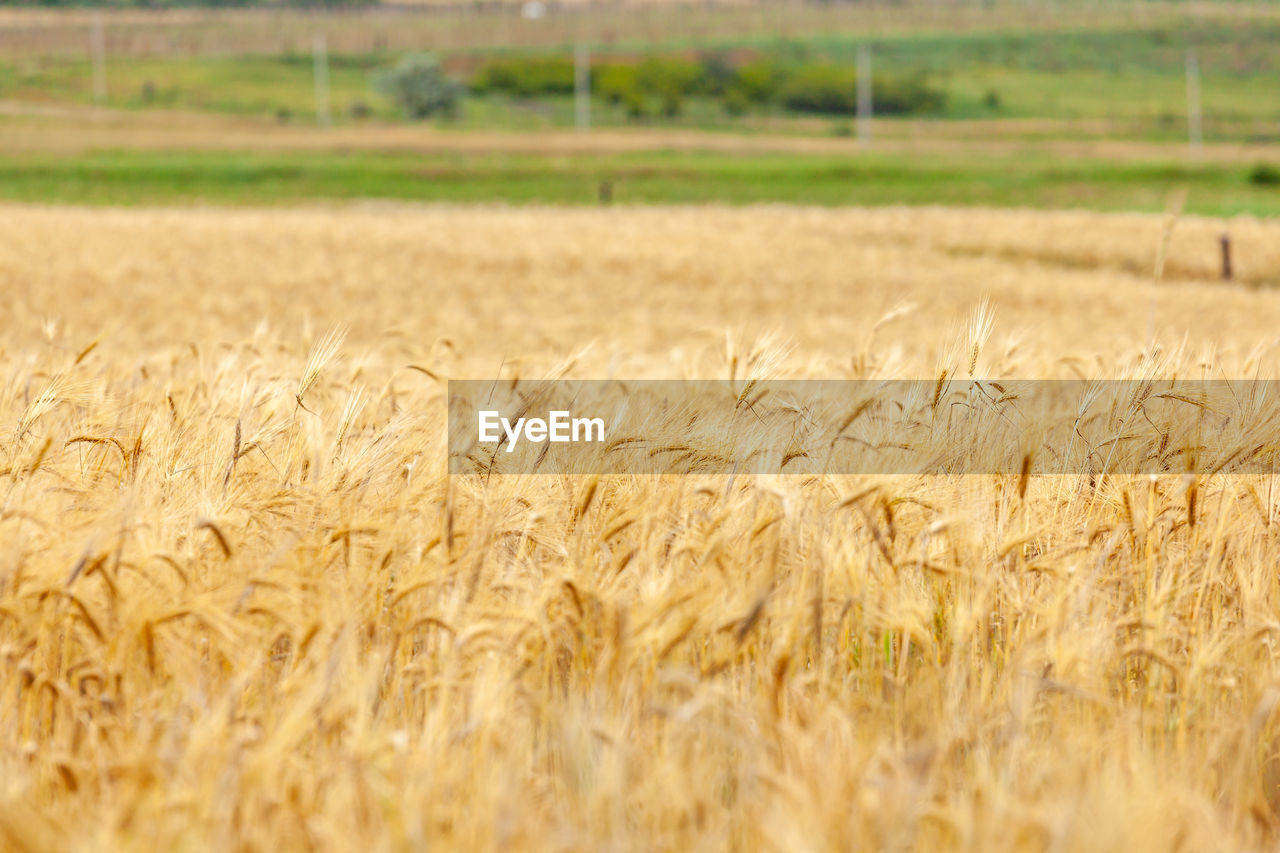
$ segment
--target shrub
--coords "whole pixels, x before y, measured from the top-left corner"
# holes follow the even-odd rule
[[[483,65],[470,81],[469,88],[476,93],[501,92],[522,97],[573,93],[575,86],[575,73],[573,59],[560,57],[535,57],[492,60]]]
[[[639,62],[613,61],[595,66],[591,75],[592,93],[613,105],[623,107],[632,119],[656,113],[669,117],[681,114],[686,97],[705,96],[720,98],[728,115],[742,115],[754,104],[777,102],[792,110],[831,115],[855,115],[857,106],[857,74],[853,67],[831,63],[787,64],[777,57],[759,59],[734,67],[726,53],[711,51],[696,61],[670,56],[651,56]],[[574,65],[570,57],[499,58],[485,63],[473,76],[468,86],[477,93],[500,92],[524,97],[569,94],[574,90]],[[928,83],[924,75],[876,75],[873,93],[875,112],[882,115],[931,113],[943,109],[946,93]],[[999,93],[989,92],[985,103],[999,107]]]
[[[650,113],[648,101],[638,90],[634,89],[625,92],[619,103],[624,107],[629,118],[634,119],[639,119],[647,117]]]
[[[377,89],[395,100],[405,114],[411,118],[420,119],[435,115],[452,117],[457,114],[462,88],[456,81],[446,75],[433,55],[422,53],[404,56],[393,68],[379,74],[375,80]]]
[[[779,87],[785,76],[780,66],[774,61],[766,59],[743,64],[736,69],[734,88],[741,92],[748,100],[760,103],[772,100],[777,96]]]
[[[1275,186],[1280,185],[1280,169],[1268,163],[1257,163],[1251,170],[1249,174],[1249,182],[1256,186]]]
[[[746,113],[750,108],[752,102],[750,98],[744,93],[742,89],[735,86],[725,91],[722,100],[726,113],[731,116],[740,116]]]
[[[857,74],[853,68],[825,64],[802,66],[789,76],[781,89],[782,104],[791,110],[837,115],[851,115],[857,112]],[[875,75],[872,89],[874,113],[881,115],[923,114],[940,112],[945,106],[946,96],[943,91],[930,85],[923,75]]]
[[[832,65],[808,65],[800,68],[790,75],[781,88],[780,97],[784,106],[792,110],[828,114],[856,114],[856,73],[850,68]]]
[[[931,85],[923,74],[889,76],[874,75],[873,84],[874,112],[884,115],[931,114],[941,112],[946,106],[946,92]]]
[[[642,98],[636,78],[636,70],[634,66],[618,64],[607,64],[595,68],[591,77],[591,84],[594,93],[612,104],[622,104],[630,99]]]
[[[725,96],[736,83],[736,73],[728,57],[725,53],[717,51],[703,55],[700,60],[701,87],[708,94],[715,96]]]
[[[499,92],[514,91],[519,84],[520,75],[516,62],[511,60],[494,60],[486,63],[479,68],[468,82],[468,89],[472,92],[478,94],[485,94],[491,92]]]
[[[635,67],[635,81],[640,90],[646,94],[656,96],[666,101],[698,93],[703,79],[702,69],[698,64],[687,60],[656,57],[649,57]]]

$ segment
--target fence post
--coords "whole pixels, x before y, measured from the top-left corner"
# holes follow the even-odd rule
[[[589,50],[585,42],[579,41],[575,48],[574,60],[575,112],[575,125],[577,130],[581,132],[589,130],[590,126],[590,67]]]
[[[1231,255],[1231,238],[1229,233],[1223,232],[1219,238],[1221,250],[1221,277],[1223,281],[1230,281],[1233,277],[1233,273]]]
[[[327,54],[327,40],[324,33],[315,33],[313,40],[313,52],[316,110],[318,123],[323,126],[328,126],[331,122]]]
[[[863,145],[871,143],[871,122],[873,106],[872,92],[871,51],[870,46],[865,44],[858,47],[857,56],[857,78],[856,121],[858,138]]]

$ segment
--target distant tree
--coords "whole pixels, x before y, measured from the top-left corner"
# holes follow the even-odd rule
[[[411,118],[420,119],[436,115],[453,118],[457,113],[462,92],[462,85],[445,74],[436,57],[427,53],[405,55],[394,67],[380,73],[375,79],[375,86],[379,91],[395,100],[405,114]]]

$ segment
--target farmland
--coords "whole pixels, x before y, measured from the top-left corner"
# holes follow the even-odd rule
[[[422,3],[409,8],[0,8],[0,756],[0,850],[553,850],[1254,851],[1280,848],[1280,493],[1266,468],[1274,422],[1249,446],[1233,444],[1237,425],[1271,405],[1280,375],[1280,6],[1269,2],[679,3]],[[1048,476],[1023,455],[1021,472],[755,474],[721,451],[771,430],[750,397],[757,380],[869,380],[871,401],[894,404],[881,380],[919,380],[934,391],[908,433],[883,436],[901,451],[924,430],[943,461],[980,455],[937,424],[974,409],[957,389],[985,381],[998,416],[1028,405],[1010,381],[1214,380],[1224,399],[1165,396],[1217,428],[1145,457],[1157,474],[1116,473],[1152,414],[1136,400],[1127,419],[1072,409],[1071,450],[1021,440],[1068,471]],[[688,407],[635,406],[653,431],[615,438],[601,413],[577,410],[597,458],[677,459],[662,473],[520,473],[452,452],[450,379],[514,389],[541,379],[728,381],[729,427]],[[810,464],[805,407],[781,430]],[[868,56],[876,117],[856,116]],[[574,94],[576,46],[589,46],[589,85]],[[541,464],[542,440],[526,427],[520,450]]]
[[[406,201],[595,204],[605,184],[613,201],[631,203],[788,203],[841,205],[946,204],[1160,211],[1180,192],[1187,192],[1189,210],[1218,217],[1280,213],[1280,190],[1256,161],[1187,164],[1179,160],[1115,161],[1095,156],[1067,164],[1054,155],[1017,153],[1014,167],[981,153],[974,155],[959,146],[935,156],[925,144],[923,157],[907,145],[899,152],[857,157],[769,152],[726,154],[715,150],[721,140],[709,139],[710,150],[645,150],[645,138],[621,136],[620,146],[641,145],[641,151],[576,155],[572,139],[559,154],[501,151],[490,154],[412,153],[104,152],[70,158],[33,154],[0,161],[0,196],[12,200],[112,204],[208,202],[275,205],[320,200],[376,199]],[[991,151],[993,146],[974,146],[977,152]]]
[[[0,838],[16,849],[237,847],[404,848],[784,848],[856,845],[908,849],[1261,849],[1276,840],[1276,542],[1277,497],[1268,477],[1136,478],[1034,477],[1022,494],[999,477],[450,477],[444,472],[444,376],[810,377],[1133,376],[1276,377],[1275,224],[1235,222],[1244,288],[1216,282],[1216,221],[1182,217],[925,209],[409,207],[380,205],[261,211],[7,207],[0,210],[0,282],[9,296],[0,405],[5,425],[0,704]]]
[[[1280,114],[1275,107],[1280,14],[1272,4],[1065,3],[1053,11],[1037,4],[750,7],[566,9],[534,22],[509,9],[344,12],[322,15],[292,11],[0,11],[0,199],[101,204],[213,203],[254,205],[362,198],[450,202],[593,203],[605,182],[623,203],[955,204],[1159,212],[1171,193],[1187,191],[1186,210],[1207,215],[1272,215],[1280,202]],[[375,83],[407,53],[430,49],[460,93],[456,108],[414,123]],[[853,126],[856,53],[865,46],[873,53],[877,111],[869,144]],[[572,56],[578,42],[590,47],[590,132],[575,133]],[[1203,146],[1189,146],[1186,61],[1193,51],[1201,73]],[[318,112],[312,38],[327,39],[326,108]],[[89,57],[94,21],[101,23],[104,63],[99,77]]]

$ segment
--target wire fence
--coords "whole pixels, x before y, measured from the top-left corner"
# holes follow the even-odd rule
[[[704,2],[572,3],[525,0],[521,2],[379,6],[333,11],[289,9],[78,9],[0,8],[0,62],[90,63],[85,81],[97,103],[108,102],[110,66],[135,60],[199,59],[235,56],[289,56],[314,72],[315,114],[321,125],[332,122],[328,64],[344,55],[378,55],[425,49],[470,63],[500,52],[558,51],[575,58],[573,123],[584,129],[591,125],[588,64],[665,52],[692,52],[746,45],[774,53],[798,41],[820,46],[824,57],[858,68],[856,136],[868,143],[880,93],[872,89],[872,55],[877,71],[947,71],[949,62],[988,67],[1024,63],[1031,85],[1042,85],[1046,112],[1078,123],[1103,122],[1107,133],[1185,132],[1192,152],[1199,152],[1206,138],[1280,140],[1280,107],[1270,112],[1267,99],[1256,97],[1257,81],[1280,69],[1274,38],[1280,33],[1280,2],[1089,2],[1082,0],[843,2],[708,0]],[[1083,71],[1105,74],[1128,62],[1162,67],[1161,94],[1135,112],[1137,94],[1120,91],[1152,84],[1140,78],[1115,78],[1114,98],[1047,85],[1051,76]],[[995,117],[1003,95],[994,87],[965,96],[991,108],[982,118]],[[1125,43],[1126,34],[1163,27],[1178,37]],[[970,34],[967,56],[950,56],[945,41]],[[1015,39],[1030,35],[1041,38],[1031,56]],[[963,85],[982,86],[976,77]]]
[[[308,52],[317,33],[324,36],[331,52],[358,53],[413,49],[465,51],[564,47],[585,40],[604,47],[653,48],[745,39],[790,39],[845,32],[877,36],[911,33],[960,33],[999,30],[1046,32],[1146,26],[1176,18],[1206,21],[1258,18],[1280,20],[1280,6],[1272,2],[1084,2],[1080,0],[964,2],[809,2],[805,0],[706,0],[696,3],[655,0],[647,3],[535,2],[393,5],[329,11],[271,8],[243,9],[84,9],[0,8],[0,57],[43,56],[85,56],[96,23],[101,19],[106,52],[113,57],[173,57]]]

